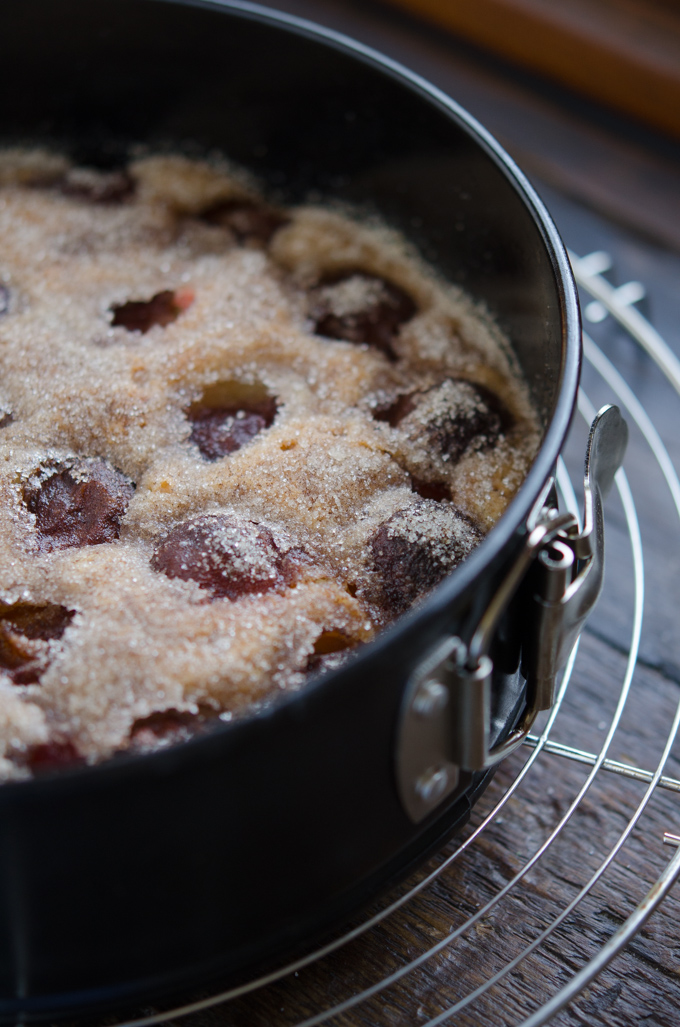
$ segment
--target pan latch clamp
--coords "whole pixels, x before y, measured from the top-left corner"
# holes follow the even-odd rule
[[[396,758],[397,784],[403,805],[413,822],[419,822],[456,790],[461,771],[482,771],[492,767],[522,743],[540,711],[550,709],[555,702],[557,677],[601,591],[604,567],[604,534],[603,503],[623,458],[629,432],[617,406],[608,406],[600,410],[590,430],[585,461],[583,529],[574,513],[560,513],[550,501],[552,482],[548,484],[529,519],[522,549],[485,610],[468,643],[455,636],[445,638],[414,671],[405,690],[399,727]],[[493,665],[489,652],[499,620],[512,600],[518,604],[517,615],[523,626],[521,671],[526,683],[524,708],[517,724],[499,744],[491,745],[491,698]]]

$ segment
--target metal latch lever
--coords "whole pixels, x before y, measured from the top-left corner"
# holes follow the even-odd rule
[[[579,533],[577,523],[569,527],[555,539],[542,547],[532,571],[533,578],[522,651],[522,672],[527,681],[527,702],[537,711],[551,708],[555,700],[556,675],[565,662],[602,590],[604,574],[604,528],[603,503],[612,486],[615,474],[622,462],[628,439],[628,428],[617,407],[607,406],[600,411],[591,426],[586,453],[584,484],[584,527]]]
[[[396,757],[397,784],[402,802],[411,819],[418,822],[455,790],[461,769],[475,771],[490,768],[520,745],[539,712],[554,705],[557,676],[602,588],[604,561],[604,528],[602,506],[624,454],[629,433],[618,408],[608,406],[601,409],[591,426],[586,453],[584,488],[585,505],[583,531],[573,513],[560,514],[546,499],[548,488],[529,518],[524,546],[490,602],[467,646],[459,637],[446,637],[413,673],[405,691],[399,727]],[[490,718],[493,665],[488,653],[500,618],[515,595],[525,597],[521,671],[527,682],[525,707],[518,723],[501,744],[490,746]]]

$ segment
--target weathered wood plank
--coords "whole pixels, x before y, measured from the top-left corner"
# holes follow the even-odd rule
[[[395,3],[517,63],[559,81],[588,96],[622,110],[675,135],[680,135],[680,12],[646,0],[462,0],[390,0]]]

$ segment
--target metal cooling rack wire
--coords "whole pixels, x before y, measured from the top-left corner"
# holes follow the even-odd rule
[[[584,307],[585,318],[593,323],[599,323],[609,316],[614,317],[654,360],[680,395],[680,362],[665,341],[635,305],[646,298],[646,290],[640,282],[630,281],[616,288],[603,276],[612,266],[612,258],[605,251],[596,251],[582,258],[570,251],[569,255],[577,284],[595,298]]]
[[[557,702],[541,733],[526,740],[531,749],[524,765],[498,802],[467,839],[421,881],[366,921],[322,948],[274,972],[236,988],[184,1006],[121,1023],[118,1027],[148,1027],[169,1018],[175,1019],[253,992],[326,957],[398,911],[441,876],[481,835],[517,791],[542,753],[551,753],[591,766],[590,772],[563,817],[521,869],[479,911],[421,955],[369,987],[299,1023],[296,1027],[314,1027],[354,1008],[394,985],[443,950],[488,914],[520,883],[560,836],[601,769],[648,784],[637,807],[620,836],[590,878],[571,901],[530,944],[479,987],[429,1021],[424,1027],[437,1027],[503,981],[564,922],[607,871],[637,825],[657,786],[680,792],[680,782],[662,773],[680,725],[679,703],[655,770],[627,766],[606,757],[629,695],[639,646],[644,594],[644,579],[642,545],[634,500],[625,474],[621,470],[615,478],[631,543],[634,584],[634,607],[627,666],[610,726],[599,752],[591,753],[558,743],[549,738],[571,679],[576,653],[575,649],[564,674]],[[571,255],[576,278],[601,307],[588,306],[585,311],[592,321],[602,320],[601,309],[615,317],[650,354],[680,395],[680,362],[632,304],[642,297],[642,287],[635,282],[616,290],[601,275],[611,265],[605,254],[592,254],[584,259]],[[680,847],[641,903],[591,960],[576,973],[566,985],[522,1023],[520,1027],[541,1027],[578,994],[630,940],[669,891],[680,872]],[[680,518],[680,483],[668,454],[648,415],[621,376],[590,338],[584,337],[585,358],[605,380],[640,431],[663,473]],[[576,498],[563,462],[559,464],[557,481],[566,507],[577,510]],[[578,409],[588,424],[595,412],[586,395],[581,392]],[[667,832],[664,840],[679,845],[680,836]]]

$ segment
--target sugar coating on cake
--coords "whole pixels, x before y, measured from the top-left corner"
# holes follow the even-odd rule
[[[172,156],[145,157],[111,173],[76,166],[49,150],[11,150],[0,154],[0,765],[0,779],[18,779],[74,762],[97,762],[118,751],[158,749],[304,685],[311,676],[331,669],[425,595],[479,543],[521,484],[539,443],[538,425],[508,346],[495,324],[460,291],[437,276],[395,231],[316,205],[280,210],[263,201],[245,174],[226,165]]]

